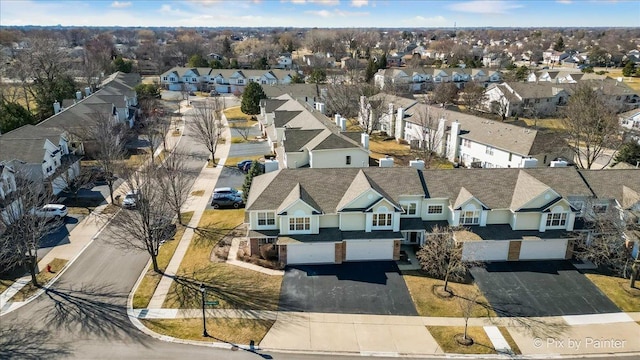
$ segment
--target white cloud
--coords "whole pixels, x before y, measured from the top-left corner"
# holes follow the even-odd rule
[[[367,12],[351,12],[339,10],[336,9],[332,11],[326,10],[322,10],[314,11],[310,10],[304,12],[307,14],[319,16],[324,18],[337,17],[358,17],[367,16],[370,14]]]
[[[354,7],[360,7],[367,6],[369,2],[368,0],[352,0],[351,2],[351,6]]]
[[[503,0],[475,0],[471,1],[449,4],[448,8],[455,11],[485,14],[505,14],[514,9],[521,8],[522,5]]]
[[[110,6],[113,8],[126,8],[131,6],[132,4],[132,2],[126,2],[114,1]]]
[[[448,20],[444,17],[440,15],[432,17],[416,16],[408,19],[402,20],[402,23],[407,26],[424,27],[429,27],[450,25]]]
[[[564,4],[572,4],[573,1],[571,0],[556,0],[557,3]]]
[[[327,6],[335,6],[339,5],[340,1],[338,0],[289,0],[292,4],[300,5],[307,4],[315,4]],[[287,0],[281,0],[281,2],[286,2]]]

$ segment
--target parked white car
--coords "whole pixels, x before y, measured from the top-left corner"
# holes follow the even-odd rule
[[[68,215],[68,210],[66,206],[61,204],[46,204],[41,208],[36,210],[35,213],[38,216],[50,219],[62,219]]]
[[[133,209],[136,207],[138,198],[139,198],[139,190],[135,189],[128,192],[125,196],[122,203],[123,207],[129,209]]]

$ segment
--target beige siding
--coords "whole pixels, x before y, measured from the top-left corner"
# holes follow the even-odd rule
[[[313,151],[310,156],[310,166],[313,168],[340,168],[344,167],[349,168],[355,168],[368,167],[369,161],[369,155],[365,150],[358,148],[352,149],[344,149]],[[351,156],[351,161],[350,165],[346,165],[346,156]]]
[[[394,207],[392,204],[385,200],[383,200],[377,204],[373,207],[373,212],[392,212],[394,211]],[[384,209],[382,208],[386,208],[386,210]]]
[[[509,210],[492,210],[494,211],[489,211],[487,214],[487,224],[509,224],[511,213]]]
[[[547,190],[542,194],[528,203],[526,204],[526,208],[539,208],[547,204],[552,200],[556,198],[558,196],[551,190]]]
[[[530,213],[522,212],[516,214],[516,220],[514,230],[537,230],[539,229],[541,213]]]
[[[320,228],[335,228],[339,227],[339,215],[323,215],[319,216],[319,222]]]
[[[340,215],[341,221],[341,230],[346,231],[361,230],[365,230],[365,214],[361,213],[348,214],[344,213]]]
[[[422,206],[421,219],[430,221],[441,220],[447,220],[449,216],[449,206],[448,200],[438,200],[440,199],[434,200],[430,199],[422,202]],[[428,205],[440,205],[444,208],[442,214],[428,214]]]
[[[361,195],[350,204],[347,205],[348,208],[364,208],[369,206],[375,201],[379,199],[380,195],[375,192],[372,190],[368,190],[368,191]]]
[[[301,167],[308,164],[309,160],[308,153],[304,152],[289,152],[291,153],[286,153],[286,160],[287,160],[286,164],[287,168],[294,168]]]

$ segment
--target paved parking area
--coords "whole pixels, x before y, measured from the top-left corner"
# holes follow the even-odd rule
[[[490,263],[484,268],[474,268],[471,272],[480,289],[499,316],[513,317],[518,316],[530,317],[535,316],[555,316],[610,313],[621,311],[596,286],[567,261],[527,261],[525,262],[512,262]]]
[[[329,313],[396,315],[418,316],[418,315],[408,290],[395,262],[385,261],[381,262],[353,262],[336,265],[315,265],[293,266],[287,268],[283,279],[280,297],[280,311],[291,311]]]

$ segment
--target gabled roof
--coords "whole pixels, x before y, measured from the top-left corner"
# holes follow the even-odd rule
[[[280,214],[296,202],[300,200],[302,201],[311,207],[317,212],[320,212],[318,205],[315,203],[314,199],[310,197],[307,191],[298,183],[294,187],[280,205],[276,211],[279,215]]]
[[[523,171],[520,171],[516,182],[510,206],[511,211],[517,211],[527,204],[547,191],[551,190],[551,188],[527,173]]]
[[[460,209],[463,204],[464,204],[475,197],[464,187],[461,187],[457,197],[454,202],[453,204],[453,208],[456,209]]]
[[[287,100],[281,99],[262,99],[261,101],[266,113],[272,113],[281,106],[287,102]]]
[[[285,132],[284,148],[286,152],[293,152],[302,151],[305,146],[313,139],[324,131],[321,129],[287,129]]]
[[[616,199],[620,205],[624,207],[633,205],[633,201],[640,192],[640,176],[638,176],[638,169],[611,169],[606,171],[600,170],[579,170],[580,174],[583,176],[590,186],[597,198],[602,199]]]
[[[274,125],[276,128],[280,128],[284,127],[294,118],[302,113],[302,111],[289,111],[278,110],[274,111]]]
[[[360,170],[353,179],[344,194],[340,201],[337,205],[337,210],[339,211],[343,209],[350,203],[365,192],[373,189],[368,179],[362,170]]]
[[[360,144],[355,142],[349,138],[345,136],[334,133],[328,130],[324,130],[320,135],[326,135],[323,137],[319,136],[315,139],[309,143],[310,150],[323,150],[338,149],[357,148],[361,148]]]
[[[64,132],[59,129],[37,127],[33,125],[26,125],[1,135],[0,136],[0,161],[9,161],[16,160],[23,161],[30,164],[41,164],[44,158],[44,145],[46,140],[50,141],[57,147]]]

